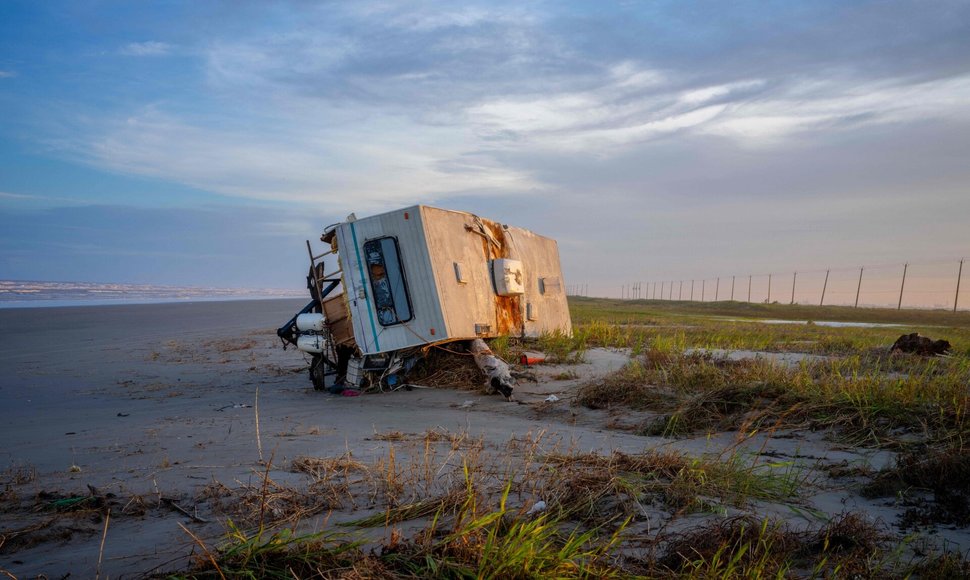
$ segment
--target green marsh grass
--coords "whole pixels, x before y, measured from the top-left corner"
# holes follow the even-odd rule
[[[702,353],[675,354],[669,349],[655,349],[613,374],[580,387],[575,403],[592,408],[627,407],[658,412],[659,416],[642,429],[645,434],[677,436],[700,432],[734,430],[742,426],[761,429],[771,426],[838,429],[845,437],[860,444],[877,445],[893,442],[893,436],[915,433],[935,441],[970,435],[967,413],[970,408],[970,366],[963,357],[928,359],[906,355],[871,354],[789,364],[760,358],[733,360]]]
[[[970,356],[970,312],[958,312],[829,307],[728,302],[626,301],[570,297],[570,310],[574,326],[572,339],[576,345],[588,348],[599,346],[642,349],[658,340],[672,342],[681,350],[688,348],[710,348],[842,355],[856,353],[875,348],[888,348],[902,333],[917,332],[936,338],[945,338],[952,343],[954,355]],[[869,328],[855,327],[832,327],[815,324],[763,324],[758,319],[805,321],[828,321],[895,324],[899,326]]]

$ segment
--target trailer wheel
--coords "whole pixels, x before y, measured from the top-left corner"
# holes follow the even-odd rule
[[[327,375],[333,376],[332,370],[322,356],[314,354],[312,358],[309,369],[309,376],[315,390],[321,391],[327,389],[326,380]]]

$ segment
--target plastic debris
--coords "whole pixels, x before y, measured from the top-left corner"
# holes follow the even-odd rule
[[[526,513],[526,515],[532,515],[544,511],[546,508],[546,502],[540,500],[534,504]]]
[[[546,360],[546,356],[544,353],[532,351],[525,351],[521,353],[519,362],[524,365],[529,366],[542,363]]]
[[[460,408],[468,408],[474,405],[476,401],[470,400],[465,400],[460,406]]]
[[[545,402],[552,403],[556,402],[560,400],[556,395],[552,394],[553,395],[549,395],[546,399],[544,399]]]

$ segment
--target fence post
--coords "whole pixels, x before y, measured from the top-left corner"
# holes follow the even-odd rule
[[[819,305],[822,306],[824,303],[824,298],[827,287],[827,283],[829,276],[830,270],[827,270],[826,273],[825,280],[823,284],[823,286],[822,293]]]
[[[770,273],[768,276],[768,283],[767,298],[766,302],[769,304],[771,303],[770,298],[771,286],[771,282],[772,276]]]
[[[751,297],[752,279],[753,275],[749,275],[748,293],[747,298],[747,302],[750,303],[751,301]]]
[[[859,299],[861,288],[861,284],[863,276],[864,267],[860,267],[860,272],[857,289],[857,292],[855,300],[855,308],[858,308]]]
[[[732,302],[734,301],[734,297],[735,281],[736,276],[732,276],[731,296],[731,298],[730,298]]]
[[[960,259],[957,282],[954,303],[954,307],[953,311],[957,313],[958,302],[959,300],[960,284],[962,276],[962,271],[964,259]]]
[[[904,270],[902,278],[900,293],[898,305],[896,310],[901,310],[901,306],[905,284],[906,275],[908,267],[908,262],[904,266]]]
[[[797,272],[794,272],[793,275],[792,293],[790,305],[791,304],[792,306],[795,302],[795,288],[797,277]]]

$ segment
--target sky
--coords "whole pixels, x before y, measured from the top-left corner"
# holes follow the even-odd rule
[[[558,239],[567,284],[587,283],[591,294],[616,296],[629,283],[942,260],[952,264],[970,252],[970,1],[835,1],[407,2],[152,2],[3,0],[0,4],[0,278],[240,287],[301,287],[307,266],[305,242],[354,211],[360,217],[418,203],[469,211]]]

